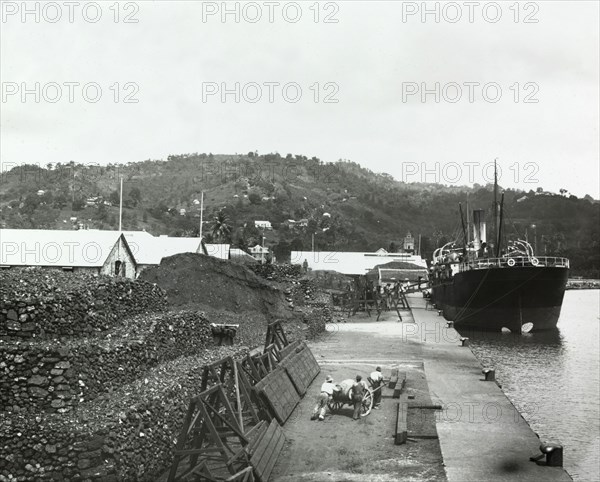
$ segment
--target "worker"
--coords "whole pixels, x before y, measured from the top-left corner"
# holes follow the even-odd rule
[[[365,393],[367,389],[366,383],[362,379],[361,375],[356,375],[356,381],[352,387],[352,400],[354,404],[353,420],[358,420],[360,416],[360,413]]]
[[[371,384],[373,390],[374,406],[375,409],[379,409],[381,402],[381,394],[383,386],[383,377],[380,366],[377,366],[375,371],[370,374],[369,380]]]
[[[326,381],[322,384],[321,388],[321,392],[317,398],[317,402],[313,411],[312,415],[311,420],[314,420],[318,418],[319,421],[323,421],[325,417],[326,412],[329,401],[333,398],[334,392],[340,391],[340,388],[334,384],[333,378],[330,375],[326,377]]]

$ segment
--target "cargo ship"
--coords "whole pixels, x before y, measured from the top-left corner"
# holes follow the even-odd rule
[[[518,239],[509,241],[502,247],[504,196],[497,202],[497,178],[495,178],[493,211],[494,219],[494,243],[488,243],[484,210],[474,210],[471,223],[468,214],[466,224],[461,205],[460,212],[463,235],[462,246],[455,243],[448,243],[434,252],[430,276],[432,302],[443,314],[446,319],[452,321],[459,332],[464,330],[487,331],[500,331],[505,328],[518,333],[556,329],[568,278],[569,259],[560,257],[536,256],[528,240]]]

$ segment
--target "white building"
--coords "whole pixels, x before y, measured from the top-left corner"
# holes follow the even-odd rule
[[[256,220],[255,223],[255,227],[259,229],[261,229],[272,230],[272,226],[270,221],[264,221]]]
[[[382,249],[375,253],[365,252],[357,252],[295,251],[291,251],[291,264],[303,265],[305,259],[310,269],[314,271],[335,271],[347,275],[365,275],[376,266],[392,262],[405,262],[420,266],[427,269],[427,262],[418,255],[407,253],[389,253]]]
[[[132,279],[136,277],[137,265],[136,260],[126,238],[122,233],[114,231],[84,230],[46,230],[24,229],[0,229],[0,267],[4,268],[19,267],[33,267],[63,269],[69,271],[87,271],[97,274],[128,277]]]
[[[262,264],[266,262],[268,254],[269,254],[269,249],[258,244],[253,247],[249,248],[248,250],[251,256]]]

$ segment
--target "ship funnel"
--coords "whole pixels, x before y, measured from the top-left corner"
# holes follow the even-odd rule
[[[476,250],[480,250],[482,243],[487,243],[486,229],[485,214],[484,210],[473,210],[473,233],[474,247]]]

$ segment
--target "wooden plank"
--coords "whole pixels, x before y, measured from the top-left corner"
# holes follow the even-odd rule
[[[253,471],[253,467],[246,467],[246,468],[233,475],[225,480],[225,482],[254,482]]]
[[[406,443],[407,439],[408,429],[408,425],[407,421],[408,417],[408,395],[405,393],[401,394],[399,403],[397,409],[397,416],[395,432],[395,445],[400,445]]]
[[[261,478],[269,479],[265,477],[270,461],[273,457],[277,458],[278,453],[274,453],[277,446],[280,440],[283,439],[283,433],[276,430],[268,441],[268,445],[261,458],[258,462],[255,468],[257,473],[261,475]]]
[[[320,371],[320,367],[312,355],[310,349],[307,348],[285,359],[281,362],[280,366],[284,367],[287,372],[299,395],[303,396],[306,392],[307,389]]]
[[[285,437],[283,432],[280,427],[280,435],[277,439],[277,443],[273,446],[269,460],[262,473],[262,478],[265,482],[268,481],[272,472],[276,462],[283,448],[285,441]]]
[[[274,419],[270,425],[268,430],[261,442],[260,447],[250,459],[250,463],[254,468],[259,481],[267,482],[285,442],[285,435],[280,425]]]
[[[390,380],[387,386],[391,389],[395,389],[398,379],[398,368],[393,368],[391,372],[391,375]]]
[[[284,424],[300,401],[300,397],[297,392],[285,369],[278,367],[255,385],[255,389],[263,398],[270,408],[273,414],[280,424]]]
[[[259,446],[250,460],[250,463],[255,469],[256,474],[260,477],[267,459],[269,458],[272,448],[272,442],[273,438],[278,436],[277,428],[279,425],[274,419],[269,426],[266,433],[263,437]]]
[[[406,372],[398,372],[398,378],[394,388],[393,398],[399,398],[401,393],[405,386],[406,380]]]
[[[256,448],[255,451],[250,460],[250,462],[255,468],[260,464],[260,460],[263,458],[269,447],[269,443],[276,431],[276,426],[280,426],[275,419],[270,424],[260,442]]]
[[[301,342],[300,340],[297,340],[284,347],[280,350],[280,355],[282,360],[291,355],[304,348],[306,345]]]
[[[257,425],[253,427],[246,433],[246,437],[248,438],[249,442],[246,448],[247,451],[252,455],[266,432],[268,427],[268,423],[264,421],[260,421]]]

